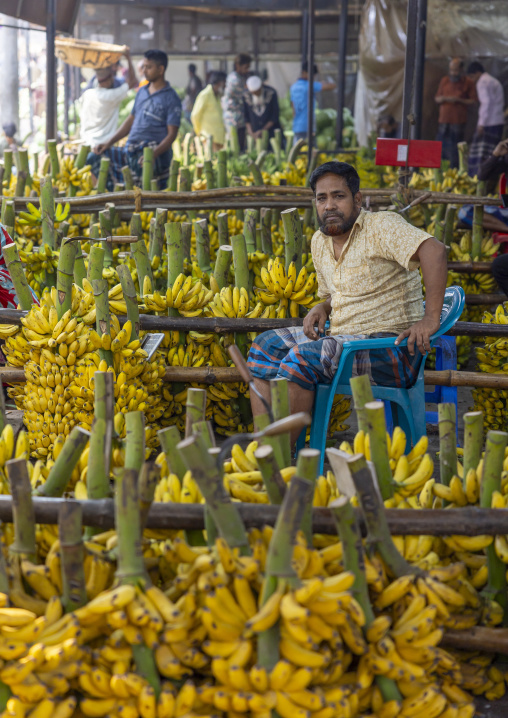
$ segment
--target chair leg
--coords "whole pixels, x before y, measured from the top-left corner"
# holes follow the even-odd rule
[[[318,449],[320,452],[320,459],[319,474],[323,471],[327,433],[334,396],[328,385],[318,384],[316,388],[316,392],[309,444],[310,448]]]
[[[391,435],[393,434],[394,424],[392,408],[392,404],[389,400],[384,400],[385,415],[386,431]]]

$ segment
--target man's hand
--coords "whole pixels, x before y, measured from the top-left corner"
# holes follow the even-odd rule
[[[109,147],[108,143],[102,143],[104,144],[100,144],[93,148],[93,152],[98,155],[103,154],[103,152],[110,148]]]
[[[328,319],[330,312],[328,300],[317,305],[310,310],[304,319],[303,326],[304,332],[307,337],[312,340],[316,340],[320,339],[320,335],[324,333],[325,324]],[[317,333],[315,327],[317,324]]]
[[[407,337],[407,345],[409,353],[412,357],[415,353],[415,343],[421,353],[424,354],[430,351],[430,337],[440,328],[440,321],[425,316],[423,319],[417,322],[400,334],[395,341],[395,345],[399,345],[401,341]]]
[[[499,143],[496,147],[493,152],[493,155],[497,157],[505,156],[508,152],[508,141],[504,140]]]
[[[480,125],[478,125],[476,129],[477,134],[480,136],[482,136],[484,133],[484,127]]]

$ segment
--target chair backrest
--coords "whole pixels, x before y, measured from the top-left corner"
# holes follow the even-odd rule
[[[454,286],[446,288],[440,320],[440,329],[432,337],[441,336],[451,329],[460,317],[463,311],[465,303],[465,294],[462,287]]]

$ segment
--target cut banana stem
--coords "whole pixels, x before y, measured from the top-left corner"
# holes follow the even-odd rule
[[[139,339],[140,322],[139,317],[139,310],[134,282],[128,266],[124,264],[117,267],[117,273],[122,287],[123,297],[126,304],[127,318],[131,321],[132,327],[131,331],[130,342]]]
[[[36,554],[36,527],[34,511],[32,500],[32,488],[25,458],[19,458],[5,462],[12,496],[12,504],[14,531],[15,539],[9,547],[9,551],[34,561]],[[0,586],[1,592],[5,589]],[[2,576],[0,571],[0,581]]]
[[[483,222],[484,214],[484,207],[480,204],[475,204],[473,211],[472,236],[471,259],[474,261],[480,259],[482,242],[484,234]],[[476,190],[477,196],[485,196],[486,189],[486,185],[484,181],[479,181]]]
[[[450,403],[443,403],[438,405],[438,419],[440,446],[440,478],[442,483],[448,486],[453,476],[457,474],[457,454],[456,431],[456,409],[454,404]]]
[[[148,462],[144,462],[139,473],[138,487],[139,501],[139,506],[141,518],[141,529],[144,530],[149,511],[154,498],[155,490],[160,478],[161,469],[159,465],[152,461]]]
[[[55,248],[55,230],[54,226],[55,218],[55,208],[52,182],[50,177],[46,177],[40,181],[40,203],[42,223],[41,227],[42,231],[42,244],[47,245],[53,249]]]
[[[370,600],[365,570],[365,558],[363,549],[361,532],[354,509],[347,497],[342,496],[332,503],[332,513],[342,545],[344,569],[354,574],[355,578],[351,591],[362,609],[365,616],[364,634],[375,619],[375,615]],[[401,696],[395,681],[384,676],[377,676],[375,680],[385,702],[393,700],[401,701]]]
[[[78,169],[82,169],[85,165],[87,157],[92,147],[86,144],[81,146],[77,155],[75,164]]]
[[[244,236],[240,234],[241,235],[236,235],[231,238],[231,243],[233,254],[233,259],[235,278],[235,286],[241,289],[242,287],[248,291],[249,291],[249,282],[250,280],[246,242]]]
[[[367,430],[370,442],[370,446],[371,458],[375,468],[379,488],[382,498],[386,500],[393,497],[394,491],[392,475],[392,471],[390,467],[386,435],[386,427],[384,403],[380,401],[373,401],[365,404],[365,408],[367,419]]]
[[[209,454],[203,437],[199,435],[194,435],[178,443],[177,448],[185,464],[199,487],[215,524],[218,528],[221,535],[231,548],[238,547],[242,555],[250,555],[250,548],[245,528],[237,508],[232,502],[224,487],[221,474],[218,470],[215,457]]]
[[[5,180],[9,188],[11,178],[13,163],[13,150],[5,149],[4,152],[4,182]],[[3,224],[3,217],[2,222]]]
[[[179,170],[180,168],[180,163],[178,159],[173,158],[171,162],[170,167],[168,183],[168,190],[175,192],[177,191]]]
[[[302,261],[301,257],[303,249],[303,234],[302,225],[298,211],[295,207],[281,212],[281,218],[283,223],[285,240],[284,239],[285,257],[285,268],[287,273],[291,262],[295,262],[296,274],[298,275],[302,266]]]
[[[227,161],[228,153],[226,149],[220,149],[217,154],[217,188],[224,188],[228,186],[228,170]]]
[[[181,442],[181,437],[177,427],[175,425],[159,430],[157,433],[162,449],[165,455],[169,471],[177,476],[181,482],[187,470],[186,465],[176,447]]]
[[[162,257],[164,248],[164,226],[167,221],[167,210],[163,208],[157,208],[155,214],[155,222],[153,240],[150,244],[149,249],[149,257],[152,262],[155,256]]]
[[[196,239],[196,251],[198,266],[204,272],[211,272],[210,259],[210,238],[207,219],[199,219],[194,222],[194,227]]]
[[[213,427],[211,422],[206,420],[202,420],[193,423],[192,428],[192,433],[201,435],[206,444],[208,449],[216,448],[215,437]]]
[[[74,260],[76,252],[76,243],[64,240],[60,250],[57,273],[57,282],[56,286],[57,290],[56,303],[58,317],[59,321],[65,313],[71,309],[72,303],[72,289],[74,277]]]
[[[96,191],[100,194],[106,192],[107,184],[108,177],[111,160],[106,156],[101,157],[99,172],[97,180]]]
[[[100,337],[104,335],[110,336],[110,314],[108,292],[108,284],[106,279],[93,280],[92,283],[96,309],[96,330]],[[113,354],[111,350],[100,347],[99,352],[100,359],[106,361],[108,367],[113,367]]]
[[[84,567],[85,555],[82,534],[82,508],[77,502],[70,500],[64,503],[59,512],[59,531],[62,577],[62,603],[67,613],[87,603],[87,598]]]
[[[229,273],[233,257],[233,250],[231,245],[227,244],[221,244],[217,253],[213,275],[220,290],[229,284]]]
[[[19,304],[22,310],[30,310],[33,304],[33,297],[25,273],[23,266],[19,258],[17,244],[13,243],[3,247],[2,250],[5,261],[15,289]]]
[[[446,208],[445,216],[444,231],[443,242],[449,248],[453,240],[455,220],[457,211],[457,205],[448,204]]]
[[[86,266],[84,261],[85,257],[82,252],[78,245],[76,252],[76,256],[74,262],[74,266],[73,270],[74,276],[74,283],[81,288],[83,288],[83,279],[87,277],[87,273]]]
[[[90,282],[97,280],[102,280],[102,275],[104,264],[104,259],[105,251],[103,247],[97,246],[92,246],[90,249],[88,265],[88,272],[87,277]],[[120,265],[118,268],[119,271],[125,265]]]
[[[211,160],[207,158],[204,162],[204,173],[207,185],[207,189],[215,189],[215,183],[214,172]]]
[[[124,464],[126,468],[133,469],[138,473],[145,459],[145,426],[144,415],[142,411],[132,411],[125,414],[125,425],[126,429],[125,448],[125,459]]]
[[[50,158],[51,174],[52,180],[56,180],[60,172],[60,165],[57,148],[57,139],[48,139],[47,144],[48,154]]]
[[[190,387],[187,392],[186,405],[186,415],[185,438],[189,437],[193,432],[193,423],[205,420],[205,416],[207,400],[207,394],[206,390]]]
[[[262,240],[262,251],[267,254],[272,255],[273,253],[273,248],[271,232],[272,212],[272,208],[262,208],[260,215],[261,220]]]
[[[105,238],[112,236],[113,231],[112,228],[113,225],[110,210],[106,209],[99,212],[99,221],[101,233],[101,237]],[[114,263],[112,243],[106,242],[104,245],[105,252],[104,261],[104,267],[111,267]]]
[[[142,190],[150,191],[151,187],[151,183],[153,176],[154,154],[153,147],[143,147],[142,185]]]
[[[88,456],[87,485],[87,494],[89,499],[102,499],[108,497],[110,492],[109,481],[109,470],[107,470],[105,462],[106,436],[106,420],[96,416],[91,432],[90,443],[90,450]]]
[[[365,457],[361,454],[356,454],[346,459],[361,505],[368,531],[368,541],[379,553],[391,574],[397,577],[409,574],[419,573],[419,569],[409,564],[398,551],[392,539],[387,521],[384,507],[374,483],[371,473],[367,465]]]
[[[136,583],[147,579],[147,575],[142,550],[142,532],[141,517],[139,509],[138,480],[139,473],[136,469],[124,467],[118,470],[116,478],[115,507],[115,523],[118,537],[117,552],[117,564],[116,577],[122,583]]]
[[[248,165],[248,168],[252,176],[253,180],[253,186],[263,186],[263,179],[261,171],[259,166],[255,162],[251,161]]]
[[[284,497],[286,490],[286,485],[277,465],[275,458],[273,447],[269,445],[259,446],[254,453],[254,457],[256,458],[263,480],[271,504],[280,505]]]
[[[219,245],[229,245],[229,237],[228,216],[228,212],[221,212],[217,214],[217,228],[219,243]]]
[[[143,289],[145,277],[149,277],[151,288],[154,284],[152,270],[145,242],[142,236],[141,215],[134,213],[131,220],[131,234],[139,237],[137,242],[131,244],[131,254],[135,262],[137,270],[140,295],[143,294]]]
[[[272,447],[274,454],[274,459],[279,471],[286,467],[286,463],[285,465],[282,445],[279,434],[278,436],[263,437],[262,442],[263,445],[268,445]],[[268,414],[262,413],[254,417],[254,424],[256,432],[259,432],[265,429],[271,423]]]
[[[183,271],[183,260],[182,231],[181,224],[176,222],[169,222],[165,224],[165,231],[167,244],[168,264],[168,288],[172,287],[178,277]],[[177,312],[174,316],[178,316]]]
[[[374,399],[370,382],[368,375],[361,375],[350,379],[350,384],[354,402],[354,407],[358,423],[358,430],[366,432],[368,431],[368,427],[367,414],[365,408],[366,403],[375,401]]]
[[[191,250],[192,228],[192,222],[181,222],[182,238],[183,258],[191,264]]]
[[[124,166],[121,170],[124,181],[125,190],[132,191],[134,188],[134,182],[132,172],[128,166]]]
[[[90,433],[78,426],[75,426],[65,442],[58,457],[52,467],[44,484],[35,491],[35,495],[49,497],[61,497],[65,490],[70,479],[72,473],[84,449],[90,438]]]
[[[255,252],[257,247],[256,244],[256,210],[250,209],[246,209],[244,212],[244,223],[243,232],[245,239],[247,250],[247,252]]]
[[[464,427],[464,445],[463,468],[463,476],[465,481],[469,470],[477,468],[481,457],[483,438],[483,411],[475,411],[473,412],[468,412],[463,415]]]
[[[298,454],[296,466],[296,475],[310,483],[313,490],[319,473],[320,450],[309,448],[303,448]],[[312,498],[305,504],[301,522],[301,528],[307,540],[308,545],[312,545]]]
[[[289,391],[287,379],[277,379],[270,382],[271,400],[271,404],[274,421],[285,418],[290,414],[289,397]],[[279,440],[282,452],[282,458],[285,467],[291,465],[291,448],[290,433],[279,434]]]

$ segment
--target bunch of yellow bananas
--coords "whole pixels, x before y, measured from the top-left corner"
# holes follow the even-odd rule
[[[219,293],[216,293],[210,303],[209,308],[212,315],[218,317],[241,318],[247,316],[249,312],[250,306],[249,294],[245,288],[241,288],[228,286],[221,289]]]
[[[180,314],[187,317],[199,316],[211,300],[213,296],[213,291],[208,289],[200,280],[196,280],[191,276],[180,273],[172,286],[167,289],[165,294],[158,291],[152,292],[152,287],[149,277],[145,277],[143,285],[143,301],[147,309],[151,311],[164,312],[169,308],[173,308],[178,309]]]
[[[70,187],[77,187],[76,196],[82,196],[91,194],[93,188],[91,172],[91,165],[86,165],[79,169],[75,163],[76,155],[69,155],[60,160],[60,171],[56,179],[56,186],[60,192],[64,192],[68,195]]]
[[[269,260],[267,269],[262,268],[260,276],[266,291],[257,291],[257,297],[266,305],[272,305],[280,301],[279,307],[285,299],[286,306],[289,301],[289,314],[293,317],[299,316],[299,306],[310,307],[316,302],[315,292],[317,288],[317,280],[314,272],[308,274],[307,267],[303,266],[297,276],[295,263],[291,262],[286,273],[284,263],[281,258],[277,257],[273,261]]]
[[[491,429],[506,430],[506,409],[508,405],[508,391],[501,389],[474,388],[472,392],[476,410],[482,410],[484,414],[484,425],[486,430]],[[484,346],[475,348],[478,361],[478,371],[490,373],[506,373],[508,369],[508,342],[502,338],[485,337]],[[481,321],[486,324],[508,324],[508,303],[498,305],[493,315],[489,310],[485,312]]]

